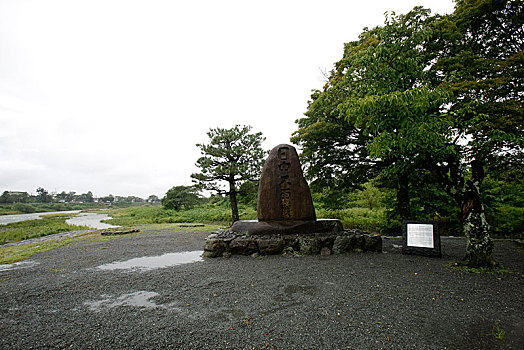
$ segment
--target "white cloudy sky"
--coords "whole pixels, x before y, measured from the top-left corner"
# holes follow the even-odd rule
[[[407,12],[418,4],[428,7],[435,13],[450,13],[453,9],[453,0],[370,0],[364,1],[320,0],[219,0],[172,1],[164,0],[0,0],[0,191],[13,190],[35,193],[37,186],[52,191],[94,192],[95,196],[112,195],[163,196],[172,185],[191,185],[190,173],[198,171],[194,164],[200,155],[195,143],[206,141],[208,128],[248,124],[268,138],[263,145],[267,150],[280,143],[287,143],[296,126],[294,121],[305,112],[311,90],[323,87],[323,71],[329,71],[342,54],[344,42],[356,40],[363,28],[383,24],[385,11]]]

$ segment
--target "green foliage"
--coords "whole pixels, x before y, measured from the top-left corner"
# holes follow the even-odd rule
[[[231,223],[231,214],[230,209],[225,205],[204,204],[190,209],[183,209],[178,211],[165,209],[161,207],[150,207],[146,206],[112,210],[107,213],[113,218],[103,221],[111,224],[124,226],[128,225],[151,224],[174,223],[199,223],[206,222]],[[257,219],[256,210],[250,207],[245,207],[241,205],[239,208],[239,214],[242,219]]]
[[[299,128],[293,139],[304,146],[304,158],[310,178],[324,187],[349,186],[364,182],[354,166],[342,162],[339,155],[346,151],[366,171],[379,173],[386,187],[397,189],[395,210],[388,210],[388,223],[399,223],[398,218],[439,217],[463,218],[463,228],[468,238],[467,255],[485,255],[487,262],[492,250],[480,192],[485,167],[521,159],[524,142],[522,101],[524,69],[524,8],[520,0],[460,0],[453,14],[441,17],[431,15],[429,10],[418,7],[403,15],[389,14],[383,26],[364,30],[358,40],[345,45],[343,56],[329,76],[323,91],[314,91],[305,118],[297,121]],[[500,206],[499,212],[517,214],[519,206]],[[427,181],[428,186],[416,176],[427,178],[425,170],[439,182]],[[514,224],[503,229],[514,232],[519,220],[512,220]],[[426,187],[437,197],[432,197],[424,191]],[[456,201],[455,205],[448,203],[450,196]],[[368,154],[363,152],[363,140]],[[349,124],[343,128],[343,119]]]
[[[293,134],[291,141],[302,147],[301,160],[304,166],[305,177],[311,181],[311,185],[315,192],[322,192],[321,188],[327,188],[332,189],[348,187],[355,187],[371,178],[375,177],[381,163],[370,160],[366,145],[369,138],[353,125],[345,120],[343,112],[338,109],[338,105],[343,102],[343,97],[352,92],[336,84],[337,78],[335,77],[324,87],[324,91],[315,90],[311,97],[305,117],[295,121],[299,128]]]
[[[357,202],[360,206],[368,208],[371,210],[377,208],[382,207],[383,195],[381,191],[376,187],[374,186],[372,182],[368,182],[363,185],[364,188],[358,192],[357,197],[358,198]]]
[[[252,181],[246,181],[240,185],[239,190],[239,203],[248,206],[252,207],[255,209],[257,208],[258,186],[258,182]]]
[[[85,230],[89,229],[88,227],[71,225],[65,223],[65,220],[72,216],[65,214],[56,216],[44,217],[38,220],[29,220],[0,226],[0,244],[10,243],[32,238],[36,238],[58,233],[76,230]]]
[[[52,197],[48,192],[48,191],[41,187],[40,187],[36,189],[37,194],[36,201],[39,203],[48,203],[52,202]]]
[[[495,237],[508,238],[517,238],[524,239],[524,208],[518,207],[501,206],[493,209],[487,216],[488,219],[492,228],[492,232]]]
[[[81,200],[86,203],[90,203],[94,202],[94,198],[92,192],[90,191],[86,192],[88,193],[82,194],[80,196],[80,200]]]
[[[81,238],[75,237],[73,238],[68,238],[61,240],[53,240],[35,243],[26,244],[18,246],[0,247],[0,264],[9,264],[21,261],[29,258],[37,253],[48,251],[52,249],[67,245]]]
[[[29,202],[30,197],[28,193],[26,192],[14,192],[4,191],[0,197],[0,204],[17,203],[24,203]]]
[[[318,188],[318,186],[313,185],[311,188],[312,192],[312,196],[315,208],[320,209],[332,210],[341,209],[345,208],[352,207],[356,199],[356,193],[352,192],[348,192],[347,189],[338,187],[328,187]]]
[[[345,229],[359,229],[375,233],[382,233],[386,224],[386,212],[384,208],[379,208],[373,209],[356,207],[354,208],[350,208],[335,210],[331,210],[317,209],[316,212],[318,218],[327,218],[340,219]]]
[[[503,168],[492,171],[486,178],[483,184],[483,188],[484,200],[487,206],[486,215],[487,219],[491,226],[492,232],[494,236],[506,238],[524,238],[524,165],[523,164],[507,165]]]
[[[266,153],[261,147],[261,144],[264,139],[261,132],[250,134],[251,126],[236,126],[230,129],[216,128],[208,131],[209,143],[205,144],[197,144],[201,151],[202,157],[198,159],[196,164],[200,169],[200,173],[195,173],[191,175],[199,188],[215,191],[219,194],[229,194],[233,221],[237,221],[239,218],[237,203],[237,197],[238,189],[245,181],[254,181],[258,179],[264,160]],[[227,185],[227,189],[223,188]]]
[[[491,335],[496,339],[502,341],[504,340],[505,336],[505,332],[500,325],[500,321],[496,321],[493,327]]]
[[[203,156],[197,160],[196,165],[200,168],[201,172],[192,174],[192,178],[204,189],[215,191],[218,193],[227,193],[232,190],[223,190],[223,182],[230,184],[239,185],[245,181],[250,180],[256,180],[259,176],[266,152],[261,149],[261,143],[264,139],[261,133],[250,134],[251,126],[238,126],[228,129],[219,128],[211,129],[208,134],[210,140],[208,144],[196,144],[200,149]]]
[[[193,186],[175,186],[168,190],[164,198],[162,198],[162,204],[165,209],[169,209],[180,210],[182,207],[186,209],[190,209],[196,205],[200,202],[200,198],[198,194],[198,190]]]
[[[36,212],[36,207],[32,205],[23,203],[17,203],[13,205],[12,204],[12,209],[17,212],[22,213],[32,213]]]
[[[477,274],[503,275],[512,274],[514,271],[508,269],[499,264],[495,267],[471,267],[463,265],[460,263],[453,262],[447,265],[454,270],[460,271]]]

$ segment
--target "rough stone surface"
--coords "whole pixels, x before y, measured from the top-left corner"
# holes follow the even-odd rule
[[[231,254],[232,255],[251,255],[255,254],[264,255],[272,255],[281,254],[288,255],[292,254],[301,255],[318,255],[345,254],[357,252],[382,252],[382,237],[356,230],[347,230],[331,233],[291,234],[261,235],[255,236],[240,234],[231,230],[221,230],[220,232],[210,235],[206,241],[205,248],[204,257],[218,257]],[[217,241],[224,243],[219,245]]]
[[[232,240],[229,244],[229,252],[234,255],[250,255],[258,251],[257,245],[254,239],[246,237],[240,237]]]
[[[309,186],[304,178],[297,153],[294,147],[290,145],[282,144],[275,147],[270,153],[263,168],[259,184],[257,208],[258,220],[245,220],[235,222],[231,228],[233,232],[245,235],[273,235],[296,234],[331,233],[344,231],[340,220],[328,219],[317,220]]]
[[[261,174],[258,193],[258,206],[257,211],[259,221],[291,221],[295,220],[304,221],[312,221],[316,220],[316,216],[309,187],[303,175],[296,149],[292,145],[280,144],[271,151],[266,161]]]
[[[380,236],[371,235],[367,235],[365,236],[364,237],[365,243],[364,245],[365,251],[382,251],[382,240]]]
[[[212,258],[222,256],[223,252],[228,248],[227,244],[223,239],[215,238],[210,238],[212,239],[207,239],[204,245],[204,252],[203,257]]]
[[[350,239],[349,236],[337,236],[334,242],[333,249],[333,254],[343,254],[348,252],[351,251],[350,243]]]
[[[299,239],[300,252],[303,254],[308,255],[314,255],[319,254],[322,248],[321,246],[318,238],[309,236],[301,236]]]
[[[331,250],[327,247],[323,247],[320,252],[320,255],[323,256],[327,256],[331,255]]]
[[[261,239],[257,241],[260,254],[263,255],[267,255],[280,254],[283,250],[285,246],[286,242],[284,239],[280,238],[276,237],[278,238]]]
[[[339,220],[333,219],[321,219],[314,221],[306,221],[302,220],[298,221],[271,221],[273,222],[250,220],[243,220],[235,222],[231,228],[232,231],[242,234],[257,235],[299,234],[333,232],[340,232],[344,230],[342,224]]]

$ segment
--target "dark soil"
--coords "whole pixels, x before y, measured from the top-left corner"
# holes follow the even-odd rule
[[[99,265],[141,257],[176,252],[202,250],[206,233],[177,233],[166,230],[147,229],[138,234],[114,237],[106,241],[83,239],[70,245],[36,255],[30,260],[35,262],[0,271],[0,349],[53,348],[122,349],[418,349],[524,349],[524,249],[512,241],[495,241],[495,256],[505,267],[516,272],[502,275],[468,273],[450,269],[447,264],[461,259],[466,247],[463,239],[442,238],[442,259],[403,255],[400,251],[401,240],[384,238],[384,252],[330,256],[283,256],[219,258],[152,270],[108,271],[97,269]]]

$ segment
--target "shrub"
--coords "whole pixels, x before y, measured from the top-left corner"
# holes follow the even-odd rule
[[[32,213],[36,212],[36,208],[33,206],[29,204],[21,203],[17,203],[12,206],[13,210],[14,210],[21,213]]]

